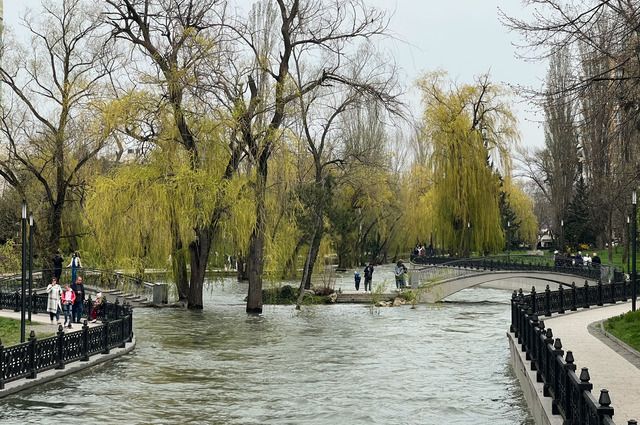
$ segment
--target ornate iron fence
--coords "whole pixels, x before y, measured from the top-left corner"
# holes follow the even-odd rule
[[[543,384],[543,394],[552,398],[552,413],[561,415],[567,425],[585,424],[590,425],[610,425],[614,423],[612,417],[614,412],[607,389],[602,389],[597,401],[591,392],[593,386],[590,382],[588,368],[583,368],[577,374],[572,351],[563,351],[561,339],[555,338],[551,328],[546,328],[539,316],[550,316],[554,313],[563,313],[568,310],[574,311],[578,309],[620,301],[625,301],[630,297],[631,287],[623,281],[606,285],[599,281],[597,285],[589,285],[587,281],[583,286],[576,286],[574,282],[568,291],[560,285],[558,291],[551,291],[548,285],[543,293],[536,293],[535,286],[530,294],[524,296],[522,289],[512,294],[511,305],[512,318],[510,331],[514,333],[527,359],[531,361],[531,370],[536,372],[536,380]]]
[[[102,322],[99,326],[89,327],[85,319],[81,330],[72,332],[65,332],[60,324],[56,335],[39,341],[32,330],[27,342],[4,348],[0,340],[0,390],[4,388],[6,383],[24,378],[31,379],[36,378],[38,373],[51,369],[64,369],[66,364],[76,361],[88,361],[91,356],[99,353],[108,354],[114,347],[125,347],[126,342],[131,342],[133,337],[133,327],[132,310],[127,304],[121,305],[117,303],[105,303],[100,314]],[[21,301],[18,293],[18,298],[12,293],[0,293],[0,308],[14,309],[15,303]],[[34,300],[34,305],[41,305],[44,297],[44,308],[38,311],[46,311],[46,297],[36,296]],[[90,311],[87,307],[84,311],[86,316]],[[89,297],[87,304],[91,306]]]

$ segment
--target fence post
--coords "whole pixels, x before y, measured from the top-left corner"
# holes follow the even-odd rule
[[[532,286],[531,293],[530,292],[531,298],[531,302],[530,300],[531,305],[531,309],[533,314],[536,314],[537,311],[536,306],[536,298],[537,300],[535,286]]]
[[[132,342],[133,336],[133,322],[132,318],[133,316],[132,311],[129,311],[129,313],[127,319],[129,323],[129,333],[127,342]]]
[[[601,405],[597,408],[598,416],[601,418],[605,416],[613,417],[614,413],[614,409],[611,406],[611,400],[607,389],[601,389],[600,395],[598,401],[599,405]]]
[[[564,385],[564,395],[559,399],[564,400],[563,408],[564,412],[570,417],[564,419],[569,419],[573,416],[573,412],[569,413],[570,411],[570,398],[571,390],[570,383],[569,372],[575,372],[576,368],[574,357],[572,351],[567,351],[565,355],[565,368],[566,372],[563,373]]]
[[[622,282],[622,290],[621,301],[626,302],[627,300],[627,286],[626,281],[623,277]]]
[[[572,288],[572,302],[570,310],[573,311],[577,311],[577,288],[575,282],[572,282],[571,286]]]
[[[119,318],[119,310],[120,304],[118,298],[116,298],[115,305],[115,320],[118,320]]]
[[[36,347],[37,339],[34,330],[31,330],[28,340],[29,345],[28,350],[29,362],[29,366],[30,374],[25,378],[30,379],[35,379],[37,376],[36,352]]]
[[[109,346],[109,327],[110,327],[108,319],[105,317],[103,320],[103,342],[104,346],[103,349],[102,354],[109,354],[110,351]]]
[[[589,297],[589,287],[588,282],[589,281],[585,280],[584,287],[584,297],[583,308],[590,308]]]
[[[538,327],[538,317],[535,313],[530,315],[529,316],[528,321],[532,322],[528,326],[530,334],[529,335],[528,346],[526,352],[526,360],[531,361],[531,370],[535,370],[535,357],[536,331]]]
[[[86,319],[83,321],[82,332],[82,341],[81,356],[80,361],[88,361],[89,359],[89,355],[88,351],[89,347],[89,331],[88,322]]]
[[[20,294],[17,290],[14,295],[14,312],[19,312],[20,310]]]
[[[597,282],[597,291],[598,297],[597,304],[598,306],[602,306],[603,304],[603,291],[602,282],[600,278]]]
[[[5,368],[4,363],[4,347],[0,338],[0,390],[4,389],[4,372]]]
[[[55,369],[64,369],[65,367],[64,358],[63,353],[64,355],[64,331],[62,325],[58,325],[57,339],[56,343],[57,347],[57,357],[58,363]]]
[[[550,304],[551,298],[551,291],[549,285],[546,285],[545,292],[545,316],[551,316],[551,308]]]
[[[120,342],[119,348],[124,348],[127,337],[125,334],[125,328],[126,330],[125,322],[127,318],[128,317],[124,316],[120,319],[119,327],[120,326]]]
[[[512,333],[516,333],[515,330],[515,326],[514,326],[516,318],[516,308],[517,292],[514,290],[512,294],[511,301],[511,319],[510,332]]]
[[[34,291],[32,294],[32,314],[38,314],[37,305],[37,298],[38,300],[37,294],[38,296],[37,292]]]
[[[563,314],[565,313],[564,298],[564,292],[563,285],[561,284],[559,284],[558,292],[559,302],[559,308],[558,313]]]

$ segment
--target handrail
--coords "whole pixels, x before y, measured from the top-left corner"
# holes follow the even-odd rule
[[[523,256],[519,257],[509,256],[505,260],[495,259],[500,257],[485,257],[467,258],[445,257],[412,256],[411,261],[415,264],[423,264],[429,266],[439,266],[491,271],[496,270],[533,271],[543,271],[560,273],[583,277],[596,280],[601,279],[606,275],[613,273],[613,280],[618,281],[622,279],[622,275],[614,268],[612,269],[608,266],[565,266],[549,265],[547,260],[543,258],[539,261],[531,261],[525,262],[524,258],[531,260],[535,260],[536,256]]]
[[[587,308],[596,305],[601,306],[605,303],[614,303],[627,300],[631,295],[631,287],[625,281],[604,285],[599,281],[597,285],[590,285],[585,281],[584,286],[578,287],[573,283],[569,292],[560,286],[557,291],[551,291],[548,285],[543,293],[537,294],[534,286],[530,294],[524,295],[521,289],[513,293],[511,301],[512,318],[510,331],[514,333],[527,358],[531,360],[531,369],[537,371],[537,380],[543,383],[543,394],[552,398],[552,413],[561,415],[566,423],[575,424],[585,423],[603,425],[612,424],[613,409],[608,391],[602,388],[597,402],[591,392],[593,386],[590,382],[588,368],[584,367],[577,375],[572,351],[564,351],[560,337],[555,339],[551,328],[545,328],[544,322],[538,319],[540,315],[551,316],[553,312],[562,314],[567,310],[575,311],[578,307]]]
[[[0,390],[4,389],[6,383],[18,380],[23,378],[32,379],[36,378],[38,373],[51,369],[64,369],[66,364],[77,361],[88,361],[93,354],[109,354],[110,350],[117,347],[124,348],[127,343],[133,341],[133,317],[131,307],[126,304],[120,305],[116,299],[115,303],[105,303],[101,312],[102,323],[94,327],[89,327],[85,319],[81,330],[65,333],[63,328],[60,324],[56,335],[42,340],[37,339],[32,329],[28,341],[5,348],[0,340]],[[13,308],[13,304],[7,305],[7,301],[11,301],[15,294],[0,293],[0,308]],[[91,305],[90,296],[86,303]],[[46,306],[46,296],[37,299],[43,298]],[[89,312],[88,307],[85,312]]]

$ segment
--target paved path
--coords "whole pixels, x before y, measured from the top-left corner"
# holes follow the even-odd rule
[[[48,313],[41,313],[37,314],[32,314],[32,324],[27,323],[25,327],[26,331],[26,337],[28,338],[31,330],[34,330],[37,338],[41,338],[54,335],[58,330],[58,326],[54,319],[54,324],[51,324]],[[15,312],[12,310],[0,309],[0,317],[12,319],[20,321],[21,317],[20,312]],[[72,329],[64,328],[64,332],[73,332],[82,329],[82,324],[75,324],[74,322]],[[94,323],[89,322],[87,326],[92,327],[100,325],[100,322]],[[61,313],[60,319],[60,323],[64,324],[64,317]]]
[[[614,420],[616,424],[627,424],[628,420],[633,419],[640,420],[640,369],[629,360],[629,354],[622,346],[605,341],[590,333],[588,328],[590,324],[630,311],[630,302],[582,310],[563,315],[557,315],[552,318],[543,318],[546,327],[552,328],[554,337],[560,337],[565,353],[568,349],[573,352],[578,373],[583,366],[588,368],[593,386],[592,392],[597,400],[601,389],[608,389],[614,409]]]

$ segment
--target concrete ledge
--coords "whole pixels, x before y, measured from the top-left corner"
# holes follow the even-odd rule
[[[5,384],[5,389],[0,390],[0,398],[31,388],[38,386],[45,383],[77,372],[105,362],[131,352],[135,346],[136,342],[135,335],[131,342],[126,344],[124,348],[117,348],[111,349],[109,354],[97,354],[90,357],[89,361],[83,362],[78,360],[65,365],[65,369],[60,370],[56,369],[52,369],[39,373],[35,379],[27,379],[25,378]]]
[[[552,415],[552,398],[543,396],[543,384],[536,381],[536,372],[530,370],[530,361],[526,360],[525,354],[521,349],[514,334],[509,332],[507,334],[509,342],[511,362],[515,373],[518,379],[526,401],[530,411],[537,425],[562,425],[563,421],[561,415]]]

